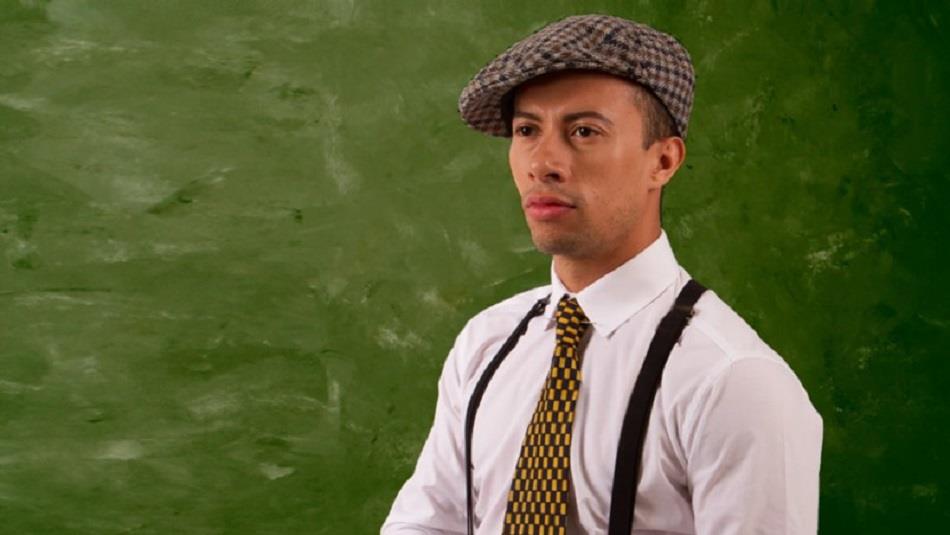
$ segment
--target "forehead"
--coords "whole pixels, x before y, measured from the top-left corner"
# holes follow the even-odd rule
[[[565,71],[548,74],[529,80],[517,88],[514,93],[514,108],[518,111],[563,111],[567,113],[583,108],[595,111],[620,114],[629,113],[639,114],[634,101],[634,84],[628,80],[605,73],[593,71]]]

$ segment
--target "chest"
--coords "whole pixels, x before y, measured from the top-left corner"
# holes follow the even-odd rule
[[[608,500],[616,459],[620,430],[629,399],[655,329],[655,321],[646,320],[647,325],[629,325],[607,337],[592,330],[582,345],[582,380],[572,426],[571,465],[576,492]],[[528,424],[532,417],[545,381],[551,369],[555,343],[553,329],[538,329],[526,333],[502,364],[487,387],[476,418],[472,442],[473,480],[481,495],[503,495],[507,492]],[[650,419],[649,438],[644,447],[644,471],[649,470],[651,464],[679,465],[670,442],[671,435],[663,416],[663,403],[658,399]],[[498,348],[487,348],[491,354]]]

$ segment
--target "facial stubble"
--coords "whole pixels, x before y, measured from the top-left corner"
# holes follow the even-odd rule
[[[543,254],[576,258],[586,257],[590,254],[594,241],[594,237],[591,233],[588,226],[581,224],[577,228],[572,229],[562,222],[550,222],[536,221],[532,223],[528,222],[529,229],[536,249]],[[576,217],[578,214],[570,214]]]
[[[640,214],[631,207],[629,210],[616,214],[606,223],[605,228],[598,230],[583,215],[583,211],[570,214],[569,218],[578,218],[573,221],[530,221],[526,220],[536,249],[544,254],[579,260],[596,258],[615,249],[623,243],[636,226],[635,222],[640,218]]]

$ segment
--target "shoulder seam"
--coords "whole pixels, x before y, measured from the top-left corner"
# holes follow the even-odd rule
[[[697,315],[691,318],[690,324],[686,327],[692,326],[697,328],[705,334],[725,355],[730,362],[735,357],[737,353],[734,347],[728,343],[725,339],[716,333],[709,325],[701,315]]]

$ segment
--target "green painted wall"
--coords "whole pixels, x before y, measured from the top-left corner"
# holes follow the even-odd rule
[[[941,269],[948,264],[948,111],[950,10],[945,2],[484,1],[82,1],[0,0],[0,533],[373,533],[413,465],[431,421],[438,371],[454,336],[469,316],[505,296],[545,281],[549,261],[533,251],[508,177],[505,140],[484,138],[463,126],[454,109],[460,88],[490,57],[545,22],[571,13],[597,11],[629,16],[676,34],[690,49],[699,75],[686,166],[667,190],[664,222],[682,264],[732,304],[793,365],[825,420],[820,526],[825,533],[922,533],[950,521],[948,354],[950,315]]]

